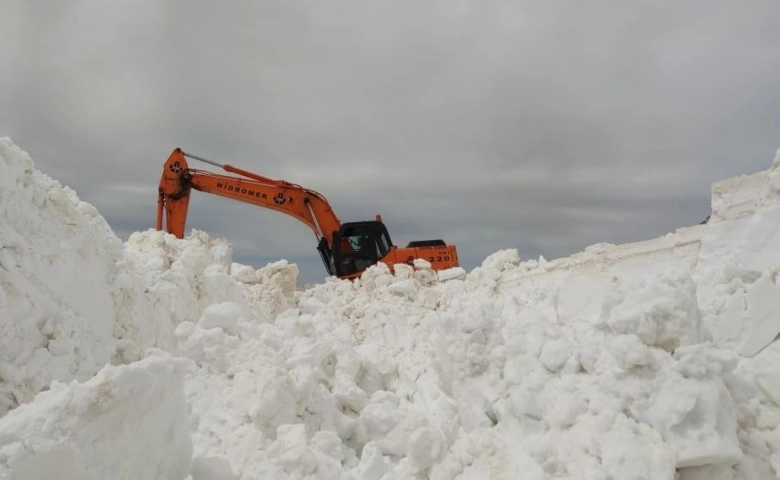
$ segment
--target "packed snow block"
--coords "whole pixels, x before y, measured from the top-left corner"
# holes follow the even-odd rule
[[[749,327],[743,338],[738,350],[740,354],[750,357],[754,356],[773,341],[780,331],[780,279],[773,279],[771,274],[764,274],[757,280],[745,288],[745,293],[738,296],[742,301],[742,308],[737,309],[737,314],[732,316],[732,320]]]
[[[697,343],[704,339],[704,331],[696,297],[696,287],[688,275],[665,272],[643,276],[637,279],[629,279],[619,285],[619,289],[608,296],[604,303],[602,317],[611,330],[617,334],[632,334],[638,336],[646,345],[658,347],[670,352],[682,345]]]
[[[625,480],[646,480],[673,479],[675,470],[673,457],[675,453],[650,427],[620,414],[615,417],[615,422],[604,435],[600,446],[601,462],[606,478],[611,478]]]
[[[364,480],[380,480],[391,467],[391,464],[387,456],[383,455],[379,448],[372,442],[368,442],[363,448],[360,463],[354,472],[354,478],[358,478]]]
[[[192,444],[187,417],[187,408],[183,391],[184,378],[191,362],[165,355],[149,357],[131,365],[106,367],[86,383],[53,384],[51,390],[38,395],[35,400],[12,411],[0,420],[0,478],[23,480],[50,478],[82,480],[183,479],[188,475],[192,456]]]
[[[676,464],[677,468],[717,464],[734,464],[741,460],[743,456],[736,433],[737,429],[736,416],[732,400],[722,380],[714,378],[680,382],[668,380],[654,398],[649,417],[654,427],[661,433],[664,440],[676,453]]]
[[[780,206],[765,207],[760,212],[755,212],[742,229],[743,235],[741,240],[736,246],[733,259],[733,263],[746,270],[760,272],[769,269],[780,269],[780,228]]]

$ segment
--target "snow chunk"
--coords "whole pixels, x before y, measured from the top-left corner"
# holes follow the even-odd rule
[[[651,431],[649,426],[632,421],[623,415],[619,415],[615,422],[605,436],[601,450],[602,463],[609,478],[632,480],[674,479],[675,466],[673,451],[667,446],[658,435]]]
[[[437,272],[437,277],[439,281],[443,282],[456,279],[461,279],[466,276],[466,272],[463,268],[459,267],[449,268],[451,269],[442,270]]]
[[[239,332],[238,325],[239,320],[242,316],[241,307],[235,303],[229,302],[210,304],[204,311],[202,316],[197,325],[201,328],[205,329],[216,328],[220,328],[230,335],[238,335]]]
[[[659,347],[671,352],[680,345],[700,342],[704,335],[696,297],[696,288],[690,277],[662,274],[648,275],[635,280],[629,280],[616,292],[606,300],[602,317],[613,332],[621,334],[635,334],[647,345]]]
[[[517,264],[520,260],[520,259],[517,249],[505,249],[492,254],[484,260],[481,266],[483,268],[492,270],[503,271]]]
[[[189,473],[192,449],[183,390],[184,376],[191,362],[167,356],[154,356],[128,366],[105,367],[93,378],[82,384],[74,382],[68,385],[55,383],[50,391],[39,394],[34,401],[15,409],[0,420],[0,477],[16,476],[20,478],[92,478],[96,479],[183,478]]]

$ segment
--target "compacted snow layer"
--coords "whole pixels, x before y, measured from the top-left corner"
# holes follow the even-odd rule
[[[426,262],[397,266],[394,273],[379,265],[354,282],[333,279],[305,290],[296,290],[297,267],[281,260],[258,270],[232,262],[230,245],[196,231],[183,241],[153,230],[135,233],[122,244],[96,212],[67,189],[35,170],[31,160],[8,140],[0,140],[0,343],[0,406],[0,461],[0,478],[44,478],[58,471],[60,478],[190,478],[194,480],[274,478],[587,479],[774,479],[780,469],[780,342],[768,342],[780,329],[780,159],[767,171],[714,184],[710,222],[653,240],[620,246],[599,244],[564,260],[520,262],[516,250],[497,251],[472,271],[432,272]]]

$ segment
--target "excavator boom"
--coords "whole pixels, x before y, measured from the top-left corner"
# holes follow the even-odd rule
[[[314,233],[318,242],[317,248],[329,274],[345,278],[355,278],[370,266],[380,261],[392,267],[395,263],[413,263],[414,259],[421,258],[431,263],[434,270],[458,266],[456,246],[448,246],[442,240],[413,242],[404,249],[393,246],[386,228],[379,217],[374,221],[355,222],[342,224],[325,198],[320,193],[289,182],[271,179],[230,165],[224,165],[186,153],[177,147],[166,161],[160,178],[156,229],[165,230],[179,238],[184,237],[190,194],[193,189],[270,209],[292,216],[307,225]],[[238,176],[225,175],[189,168],[187,157],[211,164]]]
[[[274,180],[228,165],[221,165],[211,162],[229,172],[236,173],[246,178],[223,175],[189,168],[186,157],[207,161],[186,153],[177,148],[166,161],[160,183],[159,190],[157,229],[162,229],[163,218],[167,221],[168,231],[181,239],[184,235],[190,190],[194,189],[275,210],[300,220],[312,229],[319,239],[337,232],[341,224],[326,199],[319,193],[288,182]]]

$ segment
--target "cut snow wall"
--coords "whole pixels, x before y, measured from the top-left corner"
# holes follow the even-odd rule
[[[8,139],[0,139],[0,313],[0,417],[10,408],[27,401],[53,380],[87,379],[105,364],[110,363],[114,352],[113,332],[114,324],[113,298],[109,287],[116,259],[121,255],[121,243],[94,207],[79,200],[75,192],[36,170],[31,158]]]

